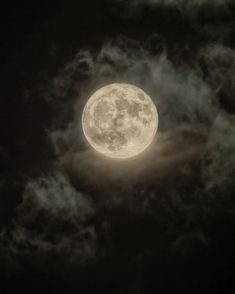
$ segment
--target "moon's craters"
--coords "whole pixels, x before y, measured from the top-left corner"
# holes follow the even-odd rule
[[[82,123],[84,134],[91,146],[99,152],[107,156],[115,158],[126,158],[134,156],[142,152],[152,141],[156,132],[158,124],[158,116],[156,108],[150,97],[139,88],[129,84],[111,84],[100,89],[92,95],[85,106],[82,119]]]

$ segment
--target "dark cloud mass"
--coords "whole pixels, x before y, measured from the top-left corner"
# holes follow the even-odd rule
[[[23,196],[23,202],[17,209],[17,216],[14,224],[14,228],[6,245],[9,246],[14,254],[28,254],[30,250],[40,253],[41,252],[54,251],[66,256],[71,259],[79,257],[80,261],[89,257],[94,256],[96,238],[93,225],[89,224],[89,220],[93,215],[93,211],[92,206],[89,201],[85,196],[78,192],[68,183],[64,177],[57,174],[54,178],[44,179],[40,179],[27,183]],[[66,234],[62,233],[60,227],[69,225],[69,229]],[[44,224],[36,229],[38,221]]]
[[[50,111],[51,116],[45,126],[45,137],[53,159],[46,161],[46,168],[36,175],[21,169],[16,174],[10,173],[0,180],[0,193],[13,198],[12,202],[3,195],[1,199],[2,211],[9,211],[9,217],[1,215],[0,248],[0,270],[5,281],[11,281],[11,277],[23,285],[27,275],[36,281],[34,274],[39,276],[52,290],[62,287],[93,293],[164,293],[175,291],[179,293],[228,293],[228,288],[233,286],[231,275],[234,271],[234,243],[235,205],[234,201],[235,153],[235,52],[232,44],[219,36],[217,41],[212,29],[218,24],[210,22],[205,34],[206,12],[203,26],[199,15],[192,20],[198,43],[194,47],[193,32],[187,37],[183,36],[184,43],[178,43],[166,33],[146,29],[146,35],[139,38],[130,34],[119,33],[104,37],[102,43],[95,48],[87,46],[75,47],[76,53],[65,59],[64,63],[45,84],[39,79],[39,98]],[[155,140],[147,150],[137,158],[122,162],[104,158],[89,147],[81,130],[81,113],[88,97],[99,87],[112,82],[125,82],[137,85],[150,95],[158,108],[159,116],[159,130]],[[128,21],[121,16],[119,22],[127,26],[141,17],[129,11],[134,6],[144,13],[144,5],[148,6],[149,11],[164,7],[165,18],[172,9],[196,9],[200,7],[226,7],[226,13],[232,9],[231,1],[221,1],[134,0],[130,1],[112,1],[120,8],[128,11]],[[218,26],[229,35],[232,28],[222,22]],[[4,148],[0,148],[0,157],[8,155]]]

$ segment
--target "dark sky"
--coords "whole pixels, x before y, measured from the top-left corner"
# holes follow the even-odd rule
[[[1,59],[0,120],[0,294],[14,291],[35,292],[60,291],[64,292],[116,294],[187,293],[233,293],[235,289],[234,281],[235,267],[235,78],[235,3],[231,0],[107,0],[89,1],[52,1],[48,3],[10,4],[0,11],[0,55]],[[148,150],[137,158],[123,162],[114,161],[97,155],[88,145],[81,131],[81,112],[90,94],[100,87],[111,82],[134,83],[151,96],[159,111],[159,130],[157,138]]]

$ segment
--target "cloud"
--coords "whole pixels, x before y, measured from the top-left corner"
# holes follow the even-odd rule
[[[232,72],[235,68],[233,64],[234,54],[230,48],[220,45],[209,45],[199,49],[196,55],[194,67],[184,63],[176,67],[168,57],[166,45],[161,38],[155,38],[156,42],[147,41],[143,44],[125,37],[106,41],[97,54],[81,50],[65,69],[70,68],[72,73],[80,72],[84,79],[84,84],[78,82],[76,75],[71,74],[70,85],[75,90],[74,109],[76,114],[66,128],[56,129],[50,133],[61,166],[71,178],[74,185],[78,182],[81,188],[90,191],[92,195],[98,194],[101,205],[118,205],[125,203],[132,209],[143,213],[149,209],[149,198],[155,198],[151,192],[145,192],[143,197],[135,198],[136,190],[151,187],[157,187],[164,190],[166,194],[170,194],[171,189],[168,183],[184,174],[185,179],[193,173],[195,165],[199,165],[199,177],[202,184],[201,194],[207,196],[212,193],[212,187],[225,187],[228,183],[233,184],[232,176],[234,160],[232,156],[233,140],[234,119],[223,107],[220,98],[220,91],[224,88],[225,93],[229,93],[234,85]],[[125,163],[119,163],[108,160],[94,152],[87,144],[81,131],[81,111],[89,95],[96,89],[111,82],[126,82],[135,84],[145,90],[152,98],[158,107],[160,126],[158,136],[147,152],[136,159]],[[208,72],[205,79],[201,66],[201,62],[205,62]],[[221,182],[217,180],[216,173],[221,175]],[[227,71],[227,59],[232,61]],[[223,87],[224,82],[231,86]],[[176,193],[181,193],[174,187]],[[226,170],[226,176],[222,176]],[[226,179],[226,185],[222,179]]]
[[[75,153],[86,146],[82,132],[80,119],[81,115],[81,110],[90,94],[96,89],[111,82],[125,82],[132,83],[144,89],[152,98],[158,107],[160,119],[160,133],[179,131],[186,128],[193,131],[209,128],[218,113],[217,102],[214,93],[209,84],[202,79],[200,73],[186,65],[176,68],[168,58],[161,40],[159,38],[159,44],[153,45],[162,49],[160,53],[156,55],[151,53],[148,49],[148,45],[142,46],[138,42],[122,37],[116,40],[106,41],[96,56],[86,51],[79,52],[75,58],[67,68],[71,68],[73,73],[79,71],[80,65],[86,69],[84,73],[87,82],[78,85],[76,78],[71,78],[70,82],[77,92],[77,98],[74,102],[74,107],[76,115],[72,121],[67,125],[67,128],[55,130],[50,134],[58,154]]]
[[[215,5],[225,5],[231,2],[231,0],[212,0],[214,1],[206,0],[190,0],[192,1],[184,0],[134,0],[129,2],[144,3],[156,4],[171,5],[181,5],[185,4],[190,5],[202,5],[206,4]]]
[[[235,141],[234,142],[235,135],[234,131],[235,123],[234,117],[235,109],[234,99],[235,91],[235,53],[232,48],[219,44],[211,44],[199,50],[199,60],[205,68],[207,73],[207,81],[215,91],[217,99],[217,105],[219,112],[215,119],[208,135],[208,152],[209,163],[202,172],[206,186],[211,191],[212,195],[216,190],[216,194],[226,195],[233,190],[233,183],[232,178],[235,173],[234,167],[235,163],[234,153]]]
[[[235,53],[233,49],[219,44],[211,44],[200,50],[199,56],[201,61],[203,62],[206,67],[208,73],[207,76],[208,81],[217,92],[220,93],[223,98],[219,100],[228,112],[234,112],[235,108],[234,98],[235,90]]]
[[[15,263],[22,257],[42,255],[43,256],[52,253],[60,258],[63,257],[68,263],[79,262],[80,264],[95,257],[97,246],[97,239],[94,224],[90,221],[94,216],[94,211],[91,200],[85,195],[76,191],[62,174],[57,174],[55,176],[33,180],[28,182],[25,188],[22,203],[18,206],[11,229],[5,228],[1,233],[1,243],[0,252],[5,252],[9,258],[16,256]]]
[[[141,16],[142,13],[146,13],[149,9],[154,10],[162,9],[167,10],[167,9],[174,10],[178,14],[189,19],[189,20],[194,22],[194,27],[196,23],[193,21],[197,20],[200,12],[203,12],[204,17],[208,15],[210,20],[210,15],[214,13],[228,12],[230,6],[234,2],[231,0],[126,0],[128,1],[120,0],[112,0],[122,12],[119,12],[119,17],[128,18],[137,17]],[[204,30],[204,32],[210,35],[214,35],[219,34],[214,29],[206,25],[202,22],[198,28],[200,30]],[[227,33],[223,29],[225,25],[215,28],[222,33]],[[205,31],[209,30],[209,32]]]
[[[189,0],[191,1],[185,0],[128,0],[127,3],[134,6],[148,5],[152,6],[159,5],[177,7],[181,8],[188,7],[198,7],[206,5],[214,7],[220,6],[224,6],[229,4],[233,2],[230,0],[212,0],[214,1],[206,0]],[[122,0],[118,0],[118,2],[123,2]]]
[[[234,189],[234,183],[232,180],[235,174],[235,156],[233,151],[235,146],[235,116],[226,114],[223,111],[216,119],[209,135],[208,150],[208,156],[210,163],[202,171],[204,181],[205,181],[206,187],[213,195],[213,199],[218,193],[222,197],[227,194],[229,195]]]

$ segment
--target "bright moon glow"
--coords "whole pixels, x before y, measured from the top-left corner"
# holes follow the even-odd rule
[[[92,147],[97,151],[108,157],[123,159],[132,157],[137,155],[144,151],[152,142],[156,133],[158,125],[158,113],[155,105],[149,96],[141,89],[131,84],[118,83],[114,83],[103,87],[96,91],[88,100],[84,108],[82,116],[82,127],[86,138]]]

